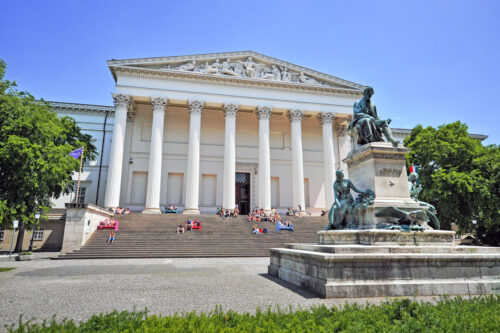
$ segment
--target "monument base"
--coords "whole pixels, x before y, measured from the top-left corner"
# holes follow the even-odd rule
[[[373,245],[399,245],[403,246],[414,245],[430,245],[453,246],[453,237],[456,232],[450,231],[432,230],[428,230],[421,232],[404,232],[397,230],[372,229],[370,230],[325,230],[317,232],[319,239],[318,244],[323,245],[343,245],[350,244]]]
[[[270,264],[268,268],[269,274],[296,286],[304,288],[325,298],[370,297],[391,296],[500,294],[500,248],[455,246],[452,242],[454,232],[444,231],[407,232],[383,230],[344,230],[340,231],[318,231],[320,244],[286,244],[285,248],[270,249]]]

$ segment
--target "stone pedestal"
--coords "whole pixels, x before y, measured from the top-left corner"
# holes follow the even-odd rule
[[[286,244],[285,248],[270,249],[270,262],[268,273],[294,285],[309,290],[325,298],[408,296],[419,295],[457,295],[500,294],[500,248],[453,246],[453,231],[404,232],[388,230],[342,230],[340,231],[318,231],[319,244]]]
[[[455,232],[451,231],[437,230],[426,230],[422,232],[404,232],[396,230],[372,229],[370,230],[323,230],[318,232],[318,245],[343,245],[350,244],[373,245],[388,245],[411,246],[427,245],[438,246],[454,246],[453,237]]]
[[[88,240],[97,229],[99,222],[111,217],[114,215],[110,211],[89,203],[85,204],[67,203],[66,206],[66,219],[65,223],[63,243],[61,251],[63,253],[68,253],[81,248]]]
[[[374,204],[367,208],[362,210],[358,210],[356,219],[360,229],[369,229],[376,228],[377,224],[387,223],[387,218],[377,218],[374,214],[378,209],[390,206],[409,211],[420,209],[425,209],[410,197],[408,185],[408,178],[406,170],[406,163],[405,156],[410,150],[400,146],[395,148],[390,142],[374,142],[353,149],[344,160],[348,167],[349,178],[358,189],[362,190],[371,189],[375,194]]]

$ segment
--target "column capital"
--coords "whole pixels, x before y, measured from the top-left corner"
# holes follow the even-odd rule
[[[226,104],[226,102],[223,106],[223,110],[226,117],[236,117],[237,113],[239,109],[239,105],[230,103]]]
[[[153,111],[162,111],[164,112],[168,104],[168,99],[163,97],[150,97],[151,102]]]
[[[290,122],[301,122],[303,117],[304,111],[297,109],[292,109],[287,112],[287,117],[289,118]]]
[[[317,117],[319,121],[322,125],[327,124],[331,124],[335,116],[335,114],[330,112],[320,112]]]
[[[126,94],[119,94],[113,93],[112,96],[114,101],[115,107],[125,107],[128,109],[131,104],[131,96]]]
[[[189,112],[190,114],[195,113],[202,113],[204,108],[204,102],[196,100],[189,100],[188,103]]]
[[[272,109],[271,107],[263,106],[258,106],[257,109],[257,117],[259,120],[262,119],[270,119],[272,111]]]
[[[347,132],[348,127],[344,125],[338,125],[335,127],[337,132],[339,136],[345,136]]]
[[[127,112],[127,122],[133,122],[135,118],[137,111],[133,109],[132,109]]]

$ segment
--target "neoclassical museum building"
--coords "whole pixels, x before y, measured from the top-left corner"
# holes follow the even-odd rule
[[[134,211],[157,215],[165,204],[175,204],[186,213],[214,213],[218,207],[233,209],[237,206],[242,214],[253,208],[285,210],[289,208],[301,209],[315,215],[331,206],[333,199],[332,186],[336,169],[343,169],[347,175],[347,168],[343,161],[350,149],[347,127],[352,117],[352,104],[361,97],[365,86],[251,51],[107,61],[116,85],[113,95],[114,107],[55,102],[51,103],[58,114],[73,116],[85,132],[91,134],[100,156],[83,167],[80,202],[96,204],[103,207],[128,207]],[[75,199],[73,195],[56,199],[55,208],[63,208],[65,203]],[[404,137],[409,131],[394,129],[395,137]]]

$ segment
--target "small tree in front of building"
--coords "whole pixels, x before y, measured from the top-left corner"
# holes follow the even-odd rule
[[[79,167],[79,161],[68,154],[74,149],[84,147],[85,158],[93,159],[96,155],[96,148],[91,142],[90,135],[82,133],[75,120],[69,117],[58,117],[47,102],[35,99],[31,94],[17,90],[15,82],[11,82],[5,79],[6,63],[0,58],[0,223],[6,226],[10,225],[14,219],[19,221],[19,231],[15,251],[21,251],[25,228],[31,228],[35,220],[34,213],[39,212],[47,212],[51,206],[52,199],[71,192],[73,186],[72,175]]]
[[[435,205],[440,219],[444,228],[449,228],[452,222],[459,226],[461,232],[476,232],[472,220],[476,220],[480,237],[486,242],[493,245],[499,245],[500,241],[500,149],[498,145],[483,146],[480,140],[471,137],[465,124],[457,122],[440,126],[438,128],[417,126],[413,128],[410,134],[404,141],[405,146],[411,149],[407,157],[407,163],[419,165],[419,182],[424,187],[419,199]]]

